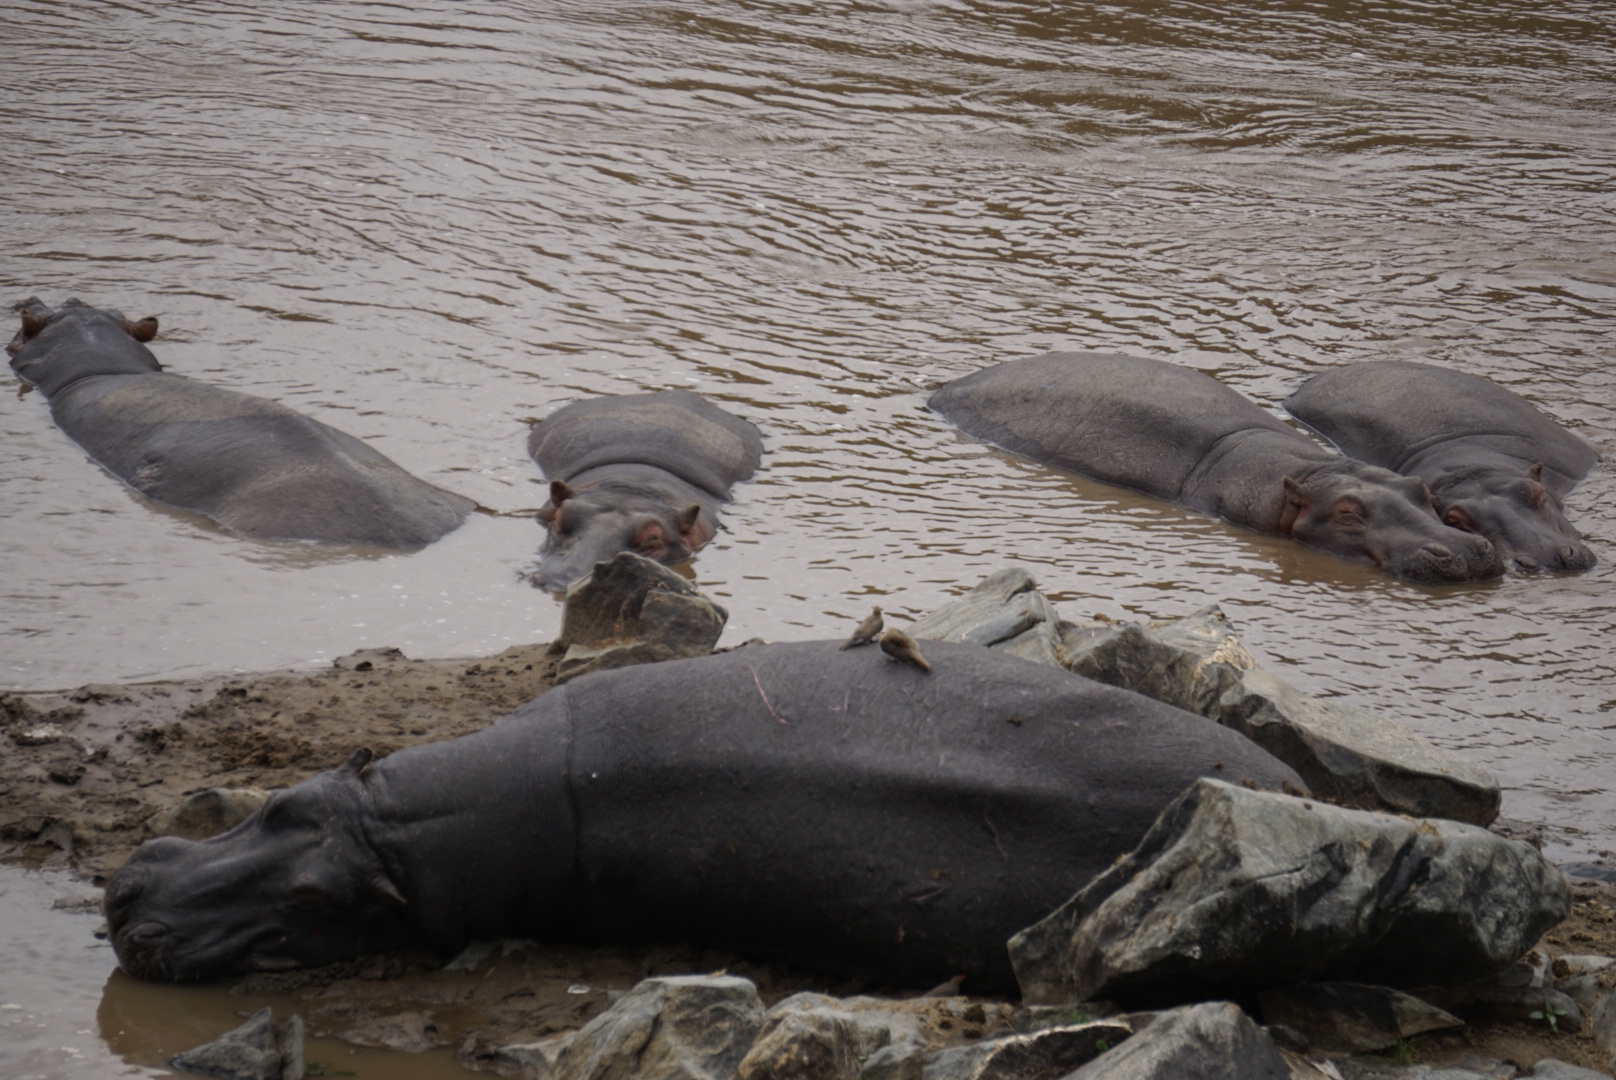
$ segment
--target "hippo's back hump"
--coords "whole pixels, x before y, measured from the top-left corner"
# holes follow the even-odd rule
[[[675,390],[660,393],[592,398],[568,404],[535,426],[529,438],[529,452],[548,478],[568,480],[588,470],[614,464],[640,464],[656,466],[723,499],[729,498],[731,486],[750,477],[759,466],[763,447],[756,427],[690,391]]]
[[[583,920],[607,935],[614,923],[808,963],[816,953],[900,977],[922,979],[968,971],[1009,978],[1003,943],[1010,933],[1053,908],[1140,839],[1161,808],[1200,774],[1274,786],[1302,783],[1290,770],[1229,729],[1134,694],[976,646],[926,642],[932,673],[890,661],[875,647],[842,651],[829,641],[766,646],[585,676],[564,687],[571,715],[580,879],[594,885]]]
[[[1584,440],[1559,425],[1524,398],[1491,380],[1440,366],[1408,361],[1373,361],[1334,368],[1310,377],[1285,403],[1286,410],[1336,444],[1347,456],[1399,471],[1412,456],[1448,441],[1463,439],[1519,457],[1526,463],[1538,462],[1575,482],[1585,476],[1598,456]]]
[[[1058,352],[998,364],[944,385],[931,395],[928,404],[968,434],[1046,464],[1169,499],[1179,499],[1185,479],[1220,440],[1236,432],[1259,429],[1298,435],[1293,429],[1231,389],[1201,372],[1161,360],[1093,352]]]
[[[313,540],[411,548],[430,543],[459,525],[476,503],[417,478],[359,439],[272,401],[166,373],[97,376],[79,381],[51,402],[58,423],[100,463],[149,498],[204,515],[244,535],[262,539]]]

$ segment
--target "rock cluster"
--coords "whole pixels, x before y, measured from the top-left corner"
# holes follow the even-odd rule
[[[283,1029],[276,1027],[270,1007],[264,1007],[237,1028],[210,1042],[178,1054],[170,1062],[172,1067],[182,1071],[225,1080],[303,1080],[305,1069],[303,1045],[305,1032],[302,1017],[293,1015]]]
[[[1157,623],[1105,622],[1074,623],[1061,620],[1027,571],[1013,567],[996,572],[961,597],[909,627],[915,638],[975,642],[1143,694],[1231,726],[1297,771],[1314,794],[1343,805],[1488,825],[1497,815],[1501,797],[1496,779],[1485,769],[1431,743],[1400,724],[1349,704],[1307,696],[1258,666],[1216,604],[1181,619]]]

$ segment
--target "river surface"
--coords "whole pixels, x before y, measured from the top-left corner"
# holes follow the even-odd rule
[[[162,320],[154,350],[170,371],[276,399],[367,440],[407,468],[488,508],[440,544],[408,557],[253,543],[145,501],[85,459],[34,393],[0,397],[0,686],[31,689],[320,664],[359,647],[397,645],[413,656],[479,654],[555,635],[560,606],[522,581],[538,543],[543,480],[523,451],[529,423],[582,396],[690,387],[759,424],[769,452],[692,571],[730,612],[726,641],[842,636],[877,601],[899,622],[932,609],[1006,563],[1027,566],[1067,616],[1170,617],[1219,601],[1259,660],[1302,688],[1379,710],[1492,767],[1506,788],[1505,814],[1550,822],[1554,857],[1590,857],[1616,842],[1616,13],[1605,0],[1447,4],[878,2],[170,3],[12,0],[6,13],[0,300],[70,298]],[[1273,408],[1310,372],[1355,361],[1405,357],[1448,365],[1504,382],[1590,441],[1605,457],[1567,504],[1601,561],[1592,573],[1430,589],[974,444],[922,407],[927,389],[986,365],[1055,348],[1118,350],[1195,366]]]

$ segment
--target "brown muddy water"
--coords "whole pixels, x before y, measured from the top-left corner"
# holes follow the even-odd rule
[[[1349,696],[1489,765],[1506,785],[1506,815],[1551,822],[1550,853],[1565,859],[1616,849],[1616,136],[1616,12],[1602,0],[1450,4],[870,2],[534,3],[12,2],[6,16],[0,300],[79,298],[163,321],[155,352],[172,371],[277,399],[368,440],[407,468],[494,510],[423,553],[395,557],[251,543],[143,501],[97,468],[53,426],[39,394],[0,398],[0,685],[17,689],[315,665],[360,647],[395,645],[416,656],[472,655],[554,635],[560,609],[520,577],[539,541],[540,476],[523,452],[528,422],[584,395],[691,387],[758,423],[769,454],[692,570],[731,613],[725,641],[840,636],[877,601],[899,620],[926,612],[1007,562],[1025,564],[1069,616],[1168,617],[1219,600],[1259,659],[1308,691]],[[922,407],[926,389],[990,363],[1055,348],[1121,350],[1198,367],[1271,407],[1320,367],[1395,356],[1447,364],[1506,383],[1593,443],[1606,458],[1568,502],[1601,562],[1590,574],[1429,589],[971,444]],[[93,1008],[112,961],[67,915],[30,913],[7,891],[0,955],[8,1003],[69,999],[57,983],[96,987],[50,1045],[21,1043],[0,1015],[0,1056],[39,1076],[101,1075],[126,1053]],[[89,1073],[68,1048],[103,1056]]]

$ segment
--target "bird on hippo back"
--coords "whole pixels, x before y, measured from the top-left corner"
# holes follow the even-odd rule
[[[1420,481],[1331,452],[1223,384],[1195,370],[1159,360],[1104,353],[1069,352],[1008,361],[948,383],[933,393],[927,404],[970,435],[1045,464],[1159,497],[1267,533],[1285,536],[1340,557],[1371,564],[1410,581],[1431,584],[1483,580],[1501,575],[1503,562],[1487,539],[1446,526],[1436,514],[1430,492]]]
[[[262,540],[294,540],[363,544],[402,550],[418,549],[459,527],[476,503],[422,481],[358,439],[265,398],[244,394],[166,372],[145,344],[158,334],[155,317],[132,322],[116,310],[92,308],[75,299],[53,309],[32,297],[19,306],[22,327],[7,348],[15,373],[44,392],[57,425],[106,470],[152,501],[202,515],[241,535]]]
[[[529,578],[535,586],[559,592],[619,552],[631,551],[661,563],[682,563],[713,538],[720,527],[720,507],[730,499],[732,486],[752,476],[761,461],[762,442],[756,427],[687,390],[593,398],[568,404],[536,425],[529,438],[529,452],[549,480],[549,501],[536,516],[547,532],[538,565]]]
[[[457,740],[408,748],[374,761],[365,753],[280,793],[236,829],[206,841],[148,840],[107,885],[106,911],[114,947],[127,972],[147,979],[194,980],[322,964],[378,952],[421,949],[447,960],[472,940],[527,936],[549,943],[688,942],[843,975],[923,988],[965,971],[975,993],[1014,988],[1005,940],[1056,907],[1141,840],[1161,810],[1200,776],[1303,791],[1296,773],[1232,730],[1139,695],[974,645],[926,642],[931,671],[829,641],[770,645],[584,675],[548,692],[489,728]]]
[[[1597,558],[1564,513],[1564,499],[1599,459],[1593,448],[1517,394],[1489,380],[1452,369],[1408,361],[1377,361],[1347,365],[1312,376],[1285,403],[1286,410],[1338,446],[1346,455],[1423,480],[1430,487],[1445,523],[1485,537],[1520,569],[1578,572],[1593,568]]]

